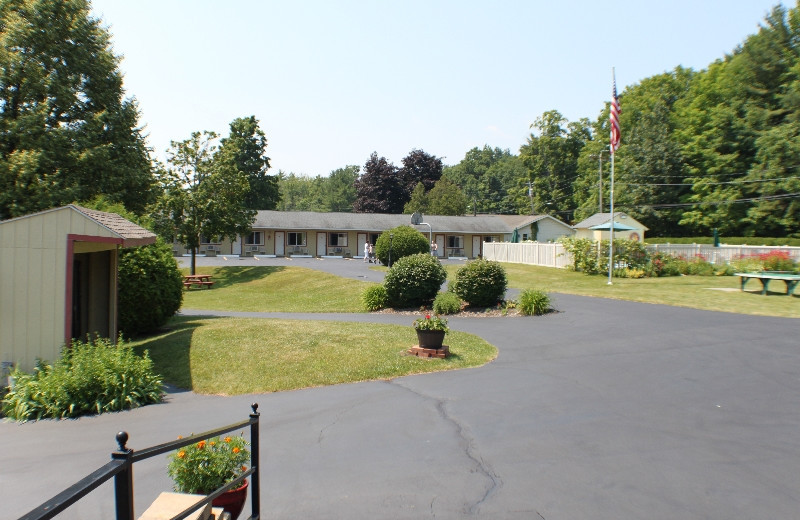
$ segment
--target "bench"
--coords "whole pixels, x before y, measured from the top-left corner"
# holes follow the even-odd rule
[[[761,294],[766,295],[768,291],[768,285],[771,280],[783,280],[786,285],[786,294],[791,296],[800,281],[800,274],[777,272],[764,271],[759,273],[734,273],[734,275],[740,277],[740,287],[743,292],[745,285],[750,279],[756,278],[761,282],[762,286]]]

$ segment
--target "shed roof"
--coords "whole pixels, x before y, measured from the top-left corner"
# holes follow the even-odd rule
[[[338,212],[284,211],[263,210],[258,211],[253,225],[254,229],[272,229],[301,230],[318,229],[350,231],[366,231],[381,232],[402,225],[411,225],[411,215],[400,214],[350,213]],[[553,218],[546,215],[489,215],[447,216],[427,215],[422,218],[435,232],[443,233],[502,234],[511,233],[514,229],[545,218]],[[428,226],[414,226],[426,232]]]
[[[611,219],[611,213],[607,212],[603,213],[596,213],[593,215],[574,225],[573,228],[578,229],[583,229],[590,228],[604,224],[609,223]],[[623,212],[615,212],[614,214],[616,223],[619,218],[628,218],[635,222],[646,230],[649,229],[625,213]]]
[[[133,247],[151,244],[156,241],[156,235],[148,230],[116,214],[94,210],[71,204],[63,207],[55,208],[31,214],[0,222],[1,224],[32,218],[52,212],[68,210],[77,212],[107,230],[118,238],[122,240],[122,247]]]

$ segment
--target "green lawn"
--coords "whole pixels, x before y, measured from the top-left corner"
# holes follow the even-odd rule
[[[769,294],[763,297],[760,293],[761,287],[759,281],[751,280],[746,286],[747,292],[739,290],[739,276],[686,276],[636,279],[615,278],[609,287],[607,276],[599,275],[591,276],[567,270],[519,264],[504,263],[510,287],[521,289],[532,288],[542,289],[546,291],[654,303],[709,310],[796,318],[800,317],[800,293],[789,298],[785,293],[785,283],[778,281],[771,282]],[[448,279],[452,279],[459,266],[448,266]]]
[[[548,291],[662,304],[708,310],[800,318],[800,299],[796,296],[788,297],[785,293],[785,284],[773,282],[770,286],[771,292],[766,296],[760,295],[760,282],[750,281],[746,287],[748,291],[742,292],[739,287],[739,276],[684,276],[634,279],[614,278],[609,287],[607,276],[592,276],[565,270],[505,263],[510,285],[518,288],[541,287]]]
[[[271,392],[368,380],[385,379],[411,374],[463,368],[483,365],[496,357],[497,349],[475,335],[452,331],[444,338],[452,354],[446,359],[423,359],[405,354],[406,350],[416,344],[416,336],[409,320],[409,326],[321,321],[292,320],[176,317],[170,323],[166,332],[131,342],[138,351],[148,349],[157,371],[168,383],[200,393],[232,395],[237,394]]]
[[[215,285],[210,289],[193,289],[184,291],[183,307],[192,309],[255,312],[364,312],[360,303],[361,292],[371,284],[367,282],[343,278],[306,268],[274,266],[236,266],[196,268],[197,274],[211,274]],[[183,269],[184,274],[188,274],[188,269]]]

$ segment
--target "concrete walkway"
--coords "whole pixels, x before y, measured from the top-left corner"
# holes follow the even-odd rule
[[[556,314],[534,318],[451,318],[453,328],[479,335],[499,347],[499,358],[482,368],[271,394],[225,397],[173,392],[165,403],[127,412],[74,420],[0,425],[0,498],[5,506],[3,517],[16,518],[106,462],[115,447],[114,436],[119,429],[130,432],[129,448],[144,447],[247,418],[250,402],[259,402],[262,415],[262,516],[277,519],[419,518],[554,519],[795,518],[800,510],[800,435],[800,383],[799,320],[739,315],[555,294]],[[135,467],[137,515],[170,484],[163,458]],[[108,485],[89,495],[80,505],[59,518],[113,518],[113,491]],[[407,315],[289,315],[301,319],[334,319],[390,323],[408,323]]]

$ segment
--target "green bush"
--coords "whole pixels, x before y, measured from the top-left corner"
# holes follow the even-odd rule
[[[447,277],[446,272],[438,259],[428,253],[420,253],[403,257],[393,264],[385,276],[384,282],[389,302],[393,307],[405,307],[427,305],[433,301]]]
[[[577,238],[567,237],[560,240],[564,247],[565,251],[571,255],[573,263],[570,269],[588,274],[597,274],[602,270],[601,263],[604,257],[606,265],[608,253],[607,248],[604,255],[602,248],[598,252],[598,247],[596,242],[587,238]]]
[[[33,373],[29,374],[16,370],[12,375],[16,382],[2,401],[3,413],[9,418],[21,421],[34,420],[45,418],[71,418],[85,415],[124,410],[158,402],[162,400],[162,382],[160,377],[153,372],[153,365],[146,351],[141,357],[136,355],[131,347],[120,338],[118,345],[114,345],[110,340],[102,338],[84,342],[75,340],[71,346],[62,350],[62,358],[52,365],[39,361]]]
[[[374,285],[367,288],[362,292],[361,299],[362,304],[365,310],[371,312],[380,310],[386,307],[388,303],[388,297],[386,289],[383,285]]]
[[[461,309],[461,299],[453,292],[448,291],[437,294],[433,303],[433,310],[435,314],[449,315],[458,313]]]
[[[391,250],[391,262],[393,263],[404,257],[420,253],[430,253],[430,246],[427,237],[409,225],[403,225],[381,233],[375,244],[375,254],[379,261],[384,265],[389,265],[390,248]]]
[[[119,262],[119,329],[130,337],[152,331],[164,325],[181,307],[183,295],[182,275],[173,256],[171,247],[160,239],[153,245],[121,250]]]
[[[483,259],[471,261],[457,270],[454,280],[450,283],[450,290],[471,306],[493,306],[498,302],[503,300],[507,286],[507,279],[505,271],[500,263]]]
[[[679,276],[681,273],[681,268],[682,262],[678,258],[663,252],[658,252],[651,255],[648,270],[654,276],[660,277],[665,276]]]
[[[551,311],[551,301],[549,295],[542,290],[534,289],[526,289],[520,293],[517,305],[523,315],[541,315]]]
[[[690,259],[685,260],[684,267],[682,274],[702,276],[712,276],[715,270],[713,264],[709,262],[701,255],[697,255]]]

